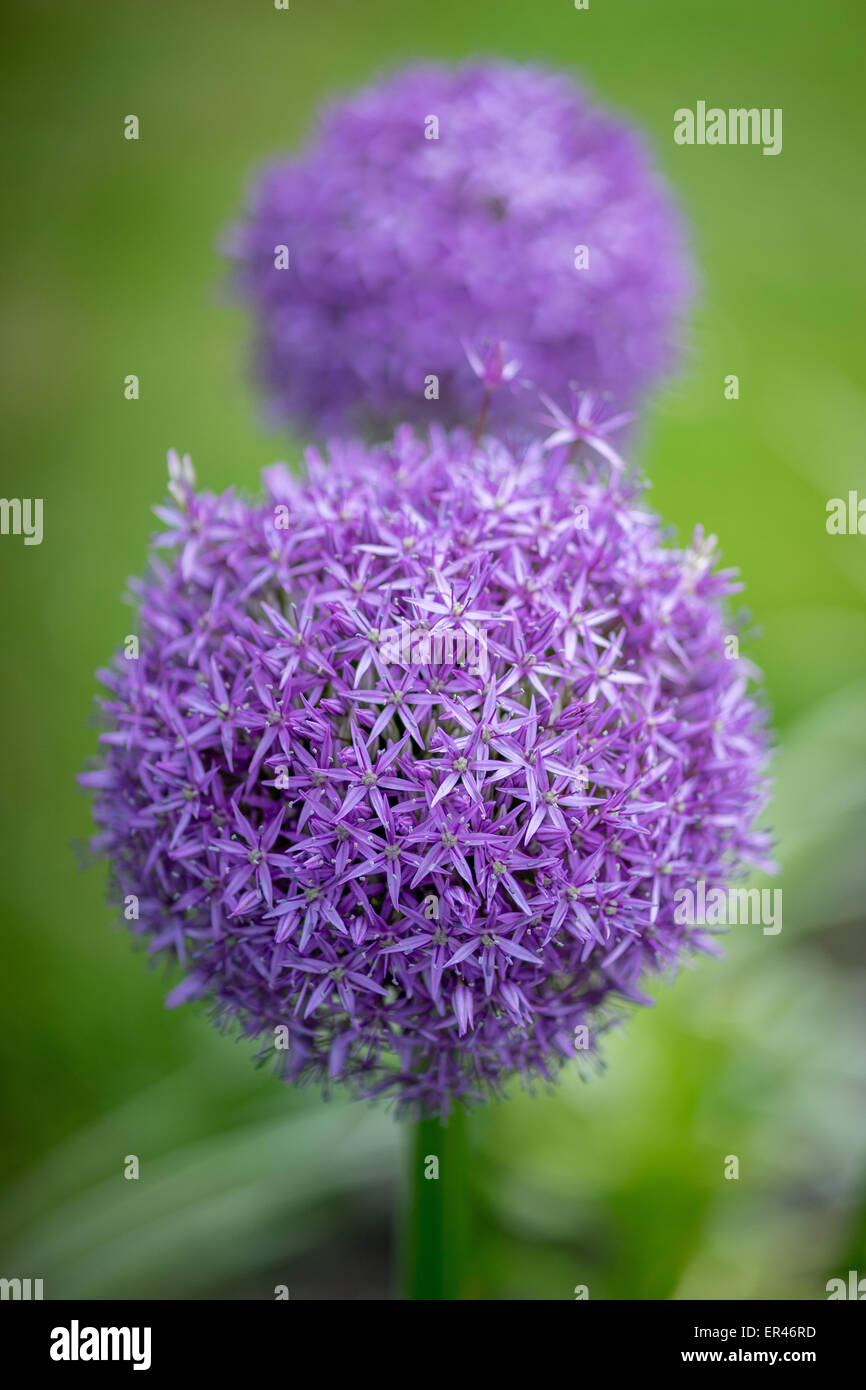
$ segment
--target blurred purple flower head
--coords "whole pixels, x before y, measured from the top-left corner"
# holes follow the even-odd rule
[[[414,66],[326,109],[311,144],[298,156],[267,165],[252,189],[247,209],[227,241],[237,286],[254,313],[257,373],[273,417],[320,431],[375,430],[398,420],[465,425],[480,413],[490,365],[503,344],[521,372],[501,375],[488,419],[516,436],[531,425],[538,390],[562,399],[570,386],[609,394],[617,407],[629,407],[676,362],[681,321],[692,277],[679,217],[638,133],[601,111],[566,77],[535,68],[494,61],[460,67]]]
[[[130,925],[155,955],[180,962],[187,974],[170,1002],[207,996],[219,1022],[237,1021],[292,1081],[345,1082],[359,1096],[387,1096],[414,1113],[440,1113],[499,1091],[510,1076],[547,1080],[630,1001],[643,1003],[642,976],[669,969],[685,951],[714,948],[706,933],[675,920],[675,893],[699,879],[723,887],[752,863],[767,865],[767,835],[751,827],[766,798],[764,718],[749,692],[751,667],[725,657],[726,598],[739,587],[700,532],[687,550],[668,549],[636,483],[609,462],[604,435],[514,454],[495,440],[436,430],[423,439],[404,426],[386,447],[334,444],[329,464],[312,451],[301,480],[280,465],[265,471],[265,503],[195,491],[189,462],[171,459],[172,504],[156,509],[167,529],[155,538],[148,574],[138,583],[140,655],[104,670],[104,762],[82,780],[96,791],[97,848],[110,856],[118,898],[139,905]]]

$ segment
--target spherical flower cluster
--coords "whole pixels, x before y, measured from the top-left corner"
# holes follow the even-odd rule
[[[301,479],[280,465],[266,471],[264,503],[195,491],[188,461],[171,460],[173,505],[157,509],[167,529],[156,538],[147,576],[138,584],[140,649],[136,660],[121,652],[106,672],[104,763],[83,779],[96,791],[97,844],[112,860],[116,891],[152,953],[182,962],[186,975],[171,1001],[207,996],[220,1019],[259,1039],[290,1080],[340,1080],[362,1096],[386,1095],[414,1113],[441,1113],[499,1090],[507,1078],[548,1079],[628,1001],[646,1002],[641,976],[671,967],[684,950],[712,948],[706,932],[677,920],[676,892],[700,879],[718,887],[767,854],[766,836],[751,826],[765,798],[763,723],[743,661],[725,659],[726,598],[737,586],[700,532],[684,551],[665,547],[659,525],[599,431],[575,424],[572,439],[513,453],[493,439],[402,428],[387,446],[334,445],[329,463],[312,451]]]
[[[466,425],[478,416],[484,390],[468,365],[465,346],[479,355],[489,341],[505,341],[518,370],[509,389],[498,392],[489,423],[514,438],[533,427],[538,391],[563,399],[569,387],[610,393],[616,407],[628,407],[676,361],[680,324],[691,275],[678,216],[638,134],[595,107],[567,77],[497,61],[459,67],[415,66],[326,109],[312,143],[297,158],[273,162],[258,177],[242,220],[227,238],[237,286],[255,314],[257,374],[274,417],[320,431],[381,430],[383,423]]]

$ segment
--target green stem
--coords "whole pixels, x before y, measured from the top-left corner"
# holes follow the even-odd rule
[[[473,447],[478,444],[484,432],[490,403],[491,393],[488,387],[484,394],[479,422],[473,440]]]
[[[469,1229],[467,1118],[464,1112],[455,1107],[445,1127],[436,1120],[418,1121],[409,1137],[408,1219],[405,1234],[405,1298],[413,1300],[459,1300],[467,1296],[467,1255],[469,1247]]]

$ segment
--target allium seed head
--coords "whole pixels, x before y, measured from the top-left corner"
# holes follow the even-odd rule
[[[626,409],[674,363],[691,274],[678,215],[639,134],[592,105],[568,77],[498,61],[461,67],[414,66],[326,109],[311,144],[298,156],[266,166],[228,243],[240,292],[252,307],[255,320],[257,374],[274,417],[318,430],[377,429],[389,422],[460,424],[477,417],[486,387],[497,386],[489,422],[512,435],[532,429],[538,390],[563,399],[570,385],[610,395]]]
[[[106,672],[104,765],[82,779],[96,790],[97,845],[111,857],[117,893],[140,904],[133,927],[156,955],[181,962],[186,974],[171,1001],[204,996],[277,1058],[287,1079],[345,1082],[361,1096],[385,1095],[416,1113],[439,1113],[497,1091],[515,1072],[528,1081],[553,1077],[586,1027],[590,1046],[625,1001],[646,1002],[641,977],[672,967],[684,951],[713,947],[705,933],[676,919],[675,894],[699,879],[723,887],[749,863],[766,863],[767,837],[751,826],[765,799],[763,719],[748,690],[751,668],[725,656],[726,597],[738,587],[699,532],[687,550],[671,549],[607,446],[532,444],[516,456],[497,441],[435,431],[423,439],[404,426],[388,446],[335,445],[328,463],[312,451],[300,480],[280,466],[265,471],[263,504],[195,491],[189,465],[172,458],[172,504],[157,510],[167,529],[156,538],[146,579],[134,585],[140,604],[140,657],[118,656]]]

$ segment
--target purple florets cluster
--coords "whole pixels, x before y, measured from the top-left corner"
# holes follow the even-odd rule
[[[520,367],[510,388],[497,394],[490,423],[515,435],[533,428],[539,390],[563,400],[572,383],[630,407],[675,361],[679,328],[691,276],[678,216],[638,134],[594,107],[569,78],[499,61],[456,68],[416,66],[327,109],[312,144],[299,157],[273,163],[258,177],[244,218],[228,239],[238,288],[255,312],[257,373],[274,417],[320,430],[375,429],[401,420],[464,425],[478,416],[483,390],[467,363],[463,343],[479,353],[489,340],[503,340]]]
[[[173,1001],[202,996],[276,1056],[287,1078],[344,1081],[361,1096],[387,1095],[415,1113],[438,1113],[498,1090],[511,1074],[547,1079],[627,1001],[645,1002],[640,976],[671,967],[685,949],[710,949],[706,935],[674,917],[677,888],[727,884],[747,863],[766,860],[767,838],[750,827],[765,798],[763,718],[748,692],[749,668],[725,656],[726,597],[738,587],[699,532],[687,550],[665,548],[657,521],[600,436],[512,453],[494,439],[436,432],[424,439],[403,428],[387,446],[334,445],[328,463],[312,452],[301,480],[280,465],[266,471],[263,504],[195,491],[189,465],[172,458],[172,505],[157,510],[167,529],[156,538],[148,576],[135,586],[140,606],[140,654],[106,670],[104,766],[84,779],[95,789],[100,848],[111,856],[118,895],[139,902],[132,929],[188,972]]]

